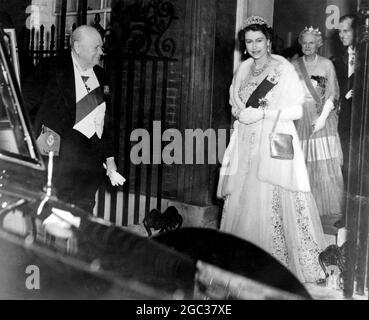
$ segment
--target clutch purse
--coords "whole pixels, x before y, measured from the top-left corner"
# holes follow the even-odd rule
[[[60,135],[51,129],[47,127],[43,124],[42,127],[41,133],[37,139],[37,144],[39,148],[41,154],[44,155],[48,156],[49,152],[53,151],[54,152],[54,156],[58,156],[59,155],[60,145]]]
[[[277,123],[278,122],[281,110],[279,110],[271,132],[269,136],[270,142],[270,154],[272,158],[283,160],[292,160],[294,157],[293,140],[293,136],[289,134],[281,133],[276,133],[275,130]]]

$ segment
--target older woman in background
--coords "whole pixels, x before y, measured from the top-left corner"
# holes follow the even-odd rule
[[[340,139],[337,131],[338,117],[336,111],[336,107],[339,96],[339,87],[333,63],[328,59],[319,55],[318,50],[323,44],[321,33],[318,29],[307,27],[299,34],[299,41],[304,56],[292,62],[304,85],[305,99],[303,106],[303,117],[295,122],[297,131],[300,139],[308,171],[311,188],[319,210],[320,215],[326,218],[333,217],[337,218],[342,212],[344,186],[341,168],[343,159]]]

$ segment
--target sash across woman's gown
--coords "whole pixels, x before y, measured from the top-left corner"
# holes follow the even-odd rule
[[[312,124],[314,120],[318,118],[322,111],[323,106],[329,96],[338,101],[339,93],[338,83],[332,62],[326,58],[318,56],[317,64],[312,71],[308,75],[314,89],[320,100],[320,104],[316,102],[304,82],[305,96],[305,100],[303,106],[303,117],[296,122],[296,127],[303,151],[308,171],[311,188],[321,217],[328,218],[334,218],[335,222],[341,218],[344,195],[344,183],[341,168],[343,160],[341,144],[337,129],[338,123],[338,116],[335,110],[331,111],[323,128],[312,135]],[[301,57],[299,62],[294,62],[295,67],[301,79],[304,79],[303,72],[299,64],[303,62]]]
[[[237,165],[232,167],[233,172],[228,172],[222,181],[220,181],[225,191],[225,200],[220,229],[233,234],[257,245],[272,255],[289,269],[303,282],[313,282],[324,276],[318,261],[318,255],[326,246],[325,240],[319,215],[312,193],[286,188],[284,183],[272,183],[262,178],[264,169],[260,165],[262,157],[270,157],[269,153],[260,152],[263,139],[267,141],[270,130],[266,128],[266,121],[260,121],[247,125],[236,120],[234,131],[235,136],[231,138],[231,142],[226,153],[230,163],[237,161]],[[274,99],[278,86],[268,86],[265,79],[259,86],[247,77],[240,81],[238,90],[235,90],[244,105],[250,105],[255,107],[255,103]],[[299,142],[293,124],[291,119],[292,127],[288,122],[286,125],[297,140],[294,145],[295,149],[299,146]],[[295,161],[304,166],[302,153],[301,151],[297,153]],[[276,177],[281,173],[274,169]],[[292,177],[299,178],[299,172]],[[277,164],[287,160],[277,160]],[[292,164],[290,170],[294,170]]]

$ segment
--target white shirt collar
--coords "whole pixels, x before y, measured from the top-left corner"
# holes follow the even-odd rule
[[[78,71],[80,74],[81,75],[86,75],[90,76],[93,71],[93,68],[90,68],[84,71],[82,69],[78,61],[75,57],[72,51],[71,52],[72,60],[75,67]]]
[[[348,48],[348,53],[349,55],[354,54],[355,54],[355,49],[353,49],[350,45]]]

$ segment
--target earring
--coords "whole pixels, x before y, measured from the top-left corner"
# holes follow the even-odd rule
[[[247,54],[247,49],[245,49],[244,54]]]

